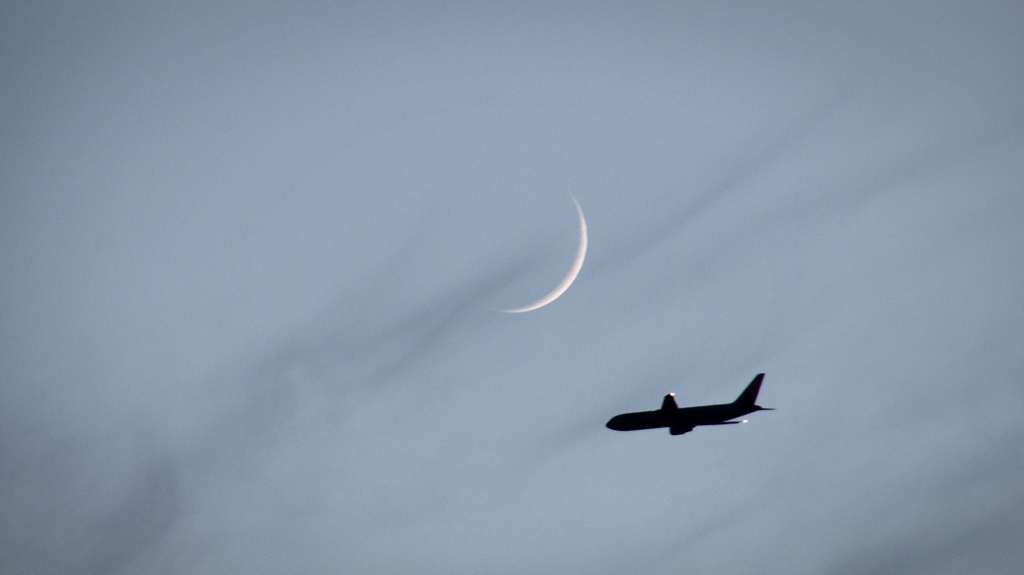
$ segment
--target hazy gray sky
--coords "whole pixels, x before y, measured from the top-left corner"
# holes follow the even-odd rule
[[[528,573],[1019,574],[1024,566],[1024,146],[1024,6],[1018,2],[862,3],[844,9],[815,3],[210,3],[30,3],[0,8],[0,574]],[[618,434],[603,426],[616,413],[656,408],[670,390],[683,405],[730,401],[760,371],[767,372],[759,403],[779,410],[751,415],[749,425],[700,429],[677,438],[662,430]],[[576,284],[550,306],[517,316],[492,311],[527,305],[555,288],[573,261],[578,233],[572,193],[588,218],[591,248]]]

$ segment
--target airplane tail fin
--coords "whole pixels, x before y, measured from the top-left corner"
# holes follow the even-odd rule
[[[735,401],[736,404],[750,406],[754,406],[762,382],[765,375],[764,372],[756,375],[752,381]]]

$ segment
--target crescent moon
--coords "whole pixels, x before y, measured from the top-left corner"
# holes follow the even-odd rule
[[[580,242],[576,257],[568,274],[554,290],[544,297],[533,304],[520,308],[508,310],[497,310],[507,313],[520,313],[532,311],[547,305],[555,300],[563,294],[572,284],[581,270],[585,258],[587,247],[587,229],[586,222],[581,207],[575,198],[571,196],[575,204],[579,219],[580,227]]]

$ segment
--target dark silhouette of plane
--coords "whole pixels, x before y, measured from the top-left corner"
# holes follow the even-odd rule
[[[672,393],[665,395],[661,409],[653,411],[627,413],[615,416],[605,425],[609,428],[618,431],[626,431],[667,427],[671,435],[680,435],[692,431],[696,426],[736,424],[745,422],[731,420],[756,411],[773,409],[757,406],[755,402],[765,373],[759,373],[734,402],[727,404],[721,404],[678,408]]]

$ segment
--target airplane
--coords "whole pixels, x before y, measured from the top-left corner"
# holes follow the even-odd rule
[[[763,410],[774,410],[756,405],[755,401],[765,374],[760,372],[733,403],[678,408],[672,392],[664,397],[661,409],[653,411],[627,413],[618,415],[609,420],[605,427],[618,431],[627,431],[668,427],[670,435],[680,435],[692,431],[696,426],[738,424],[746,421],[729,421],[747,414]]]

